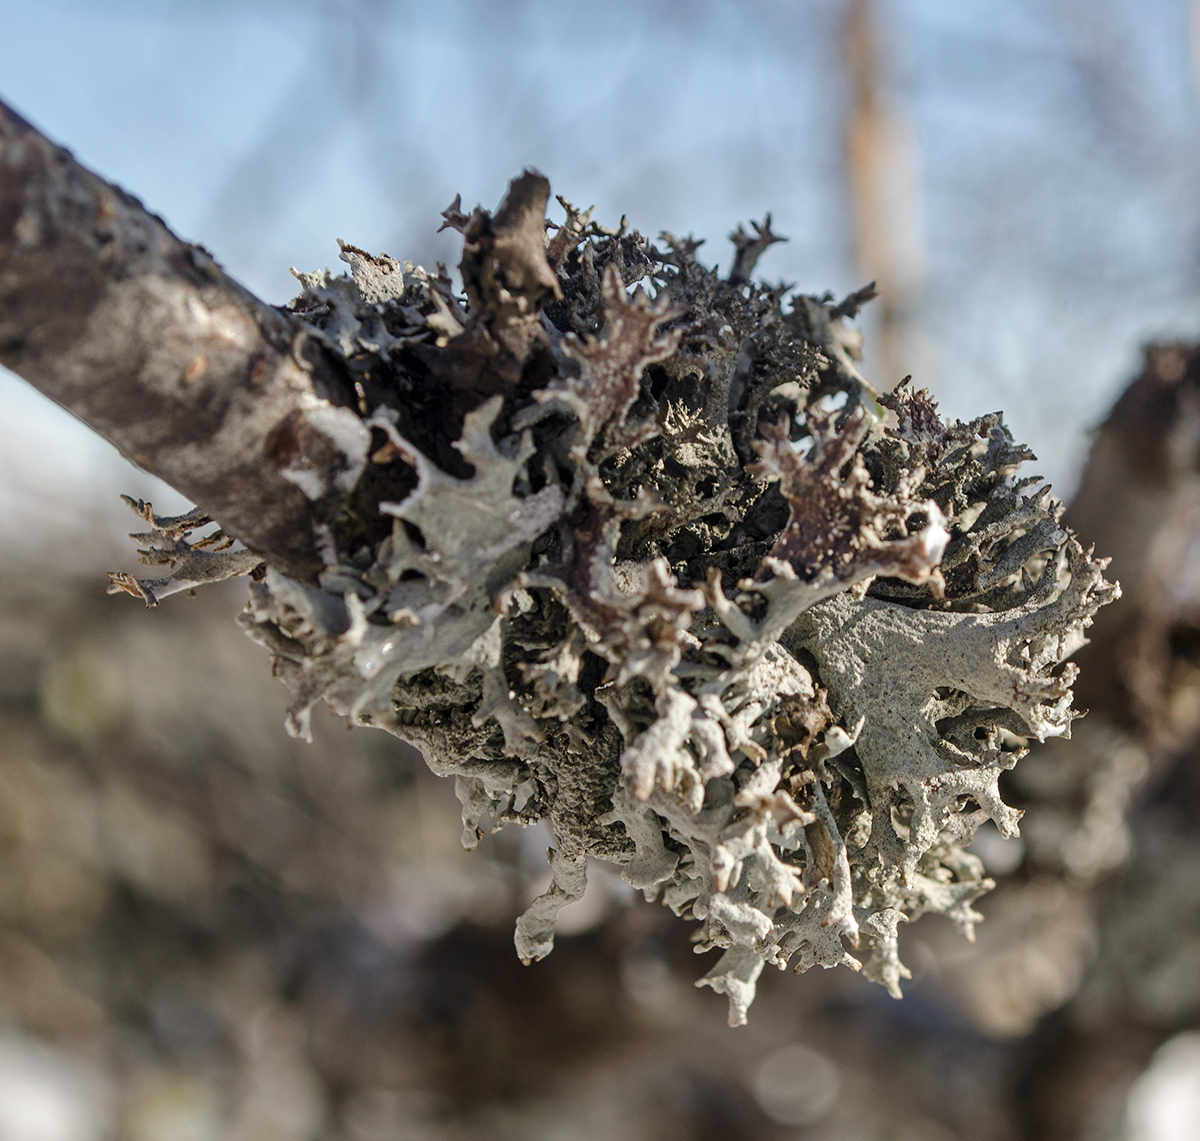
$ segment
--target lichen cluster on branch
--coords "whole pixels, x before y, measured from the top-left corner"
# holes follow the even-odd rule
[[[696,259],[697,242],[664,234],[658,247],[625,226],[605,230],[565,201],[562,224],[546,223],[549,183],[529,172],[514,181],[498,212],[447,210],[445,223],[463,234],[462,294],[445,275],[341,245],[350,275],[297,274],[304,289],[292,306],[325,350],[345,362],[373,443],[336,527],[318,538],[327,564],[317,587],[259,567],[242,621],[291,692],[289,729],[304,736],[310,708],[321,699],[353,723],[382,727],[417,746],[436,773],[455,776],[468,848],[488,829],[549,818],[555,838],[552,887],[517,922],[516,950],[528,962],[551,951],[556,912],[583,894],[588,856],[618,863],[636,888],[698,922],[697,951],[724,950],[702,982],[729,996],[731,1024],[744,1021],[762,965],[851,965],[899,994],[898,924],[932,910],[972,933],[973,901],[991,885],[967,846],[984,820],[1013,835],[1020,815],[1002,802],[997,779],[1022,756],[1026,742],[1068,733],[1074,666],[1062,664],[1116,588],[1058,520],[1062,509],[1039,480],[1014,476],[1028,455],[996,416],[944,424],[928,394],[905,387],[880,397],[858,372],[858,337],[847,325],[871,291],[837,302],[751,281],[757,257],[778,238],[766,224],[733,235],[737,256],[725,278]],[[190,556],[184,521],[146,516],[190,574],[238,551]],[[153,601],[170,583],[117,582]]]

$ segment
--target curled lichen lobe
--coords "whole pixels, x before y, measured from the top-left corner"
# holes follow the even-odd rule
[[[806,455],[792,445],[789,421],[759,425],[762,438],[754,443],[761,460],[750,472],[777,479],[789,510],[788,520],[768,556],[788,564],[802,580],[810,582],[829,572],[841,583],[851,584],[867,574],[886,573],[916,584],[929,583],[939,597],[943,586],[937,568],[949,537],[946,518],[934,500],[912,500],[908,488],[920,482],[923,469],[911,471],[905,486],[889,497],[872,494],[872,481],[859,450],[870,429],[870,416],[860,405],[837,423],[838,413],[809,407],[806,418],[813,442]]]

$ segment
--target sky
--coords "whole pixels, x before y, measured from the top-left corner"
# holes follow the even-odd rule
[[[137,195],[184,237],[204,243],[243,283],[276,304],[296,292],[287,269],[337,265],[336,238],[424,263],[457,261],[456,235],[435,232],[452,197],[494,207],[510,178],[529,165],[545,171],[556,190],[611,224],[623,215],[651,237],[664,229],[708,238],[700,256],[727,266],[731,228],[772,210],[775,229],[791,238],[765,255],[759,270],[808,292],[847,292],[864,283],[856,261],[844,142],[849,93],[841,47],[847,0],[610,0],[601,6],[568,0],[446,0],[436,5],[367,0],[105,0],[0,1],[0,96],[90,166]],[[904,370],[932,389],[947,414],[965,419],[1000,407],[1061,494],[1071,492],[1090,434],[1136,366],[1141,345],[1150,338],[1200,336],[1200,120],[1188,3],[1169,0],[876,0],[882,82],[889,107],[910,137],[915,180],[910,227],[920,251]],[[54,561],[83,570],[127,551],[121,490],[174,510],[182,503],[12,376],[0,374],[0,562]]]

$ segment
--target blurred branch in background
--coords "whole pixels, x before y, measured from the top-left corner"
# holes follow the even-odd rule
[[[1200,1024],[1200,665],[1200,347],[1171,342],[1149,348],[1141,374],[1124,393],[1097,434],[1080,489],[1068,513],[1071,524],[1111,554],[1125,593],[1119,607],[1095,625],[1091,643],[1080,652],[1080,702],[1093,710],[1074,739],[1043,750],[1043,763],[1016,782],[1032,802],[1025,827],[1029,875],[1060,874],[1069,892],[1086,900],[1092,932],[1080,961],[1078,998],[1049,1018],[1029,1045],[1022,1088],[1030,1136],[1055,1141],[1100,1137],[1131,1092],[1147,1088],[1140,1075],[1165,1041]],[[1190,1115],[1200,1108],[1200,1067],[1171,1094]],[[1163,1136],[1133,1128],[1134,1139]]]
[[[844,52],[850,95],[845,138],[856,262],[864,280],[876,282],[880,297],[866,321],[877,325],[867,338],[878,365],[869,372],[884,391],[891,389],[912,368],[911,319],[924,268],[923,230],[920,214],[917,146],[913,127],[888,94],[886,37],[881,34],[877,0],[848,0],[844,32]]]

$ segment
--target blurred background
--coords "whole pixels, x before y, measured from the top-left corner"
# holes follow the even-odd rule
[[[746,1031],[724,1028],[723,1000],[690,986],[707,965],[691,957],[687,928],[600,869],[549,960],[525,970],[512,954],[511,920],[546,883],[546,835],[509,829],[463,855],[453,793],[397,741],[330,722],[309,748],[282,734],[283,690],[232,623],[242,594],[220,587],[147,613],[103,594],[103,569],[135,568],[122,491],[172,511],[184,504],[18,380],[0,369],[0,1141],[544,1138],[786,1139],[1102,1137],[1171,1141],[1200,1137],[1200,866],[1191,823],[1122,825],[1125,808],[1189,787],[1187,726],[1161,740],[1132,714],[1103,721],[1076,751],[1033,756],[1020,798],[1037,824],[1023,846],[982,837],[980,851],[1001,883],[975,951],[927,918],[907,933],[906,957],[916,976],[904,1003],[841,973],[767,979]],[[760,270],[803,291],[844,293],[876,279],[882,295],[865,313],[869,374],[884,388],[910,373],[960,419],[1000,408],[1065,499],[1079,487],[1091,434],[1140,365],[1143,344],[1200,334],[1200,120],[1196,44],[1200,14],[1184,0],[557,0],[341,0],[0,1],[0,96],[88,165],[132,192],[269,302],[296,292],[287,269],[337,265],[335,238],[426,264],[458,261],[457,234],[435,232],[452,197],[494,207],[511,177],[530,165],[601,222],[704,236],[701,260],[728,265],[730,229],[768,212],[788,243],[771,249]],[[1112,927],[1140,858],[1179,870],[1147,924],[1175,925],[1171,952],[1137,974],[1137,929]],[[1161,623],[1170,661],[1192,662],[1194,590]],[[1193,383],[1187,353],[1156,366],[1162,383]],[[1191,468],[1172,474],[1177,501],[1197,494]],[[1156,981],[1144,1002],[1130,973]]]

